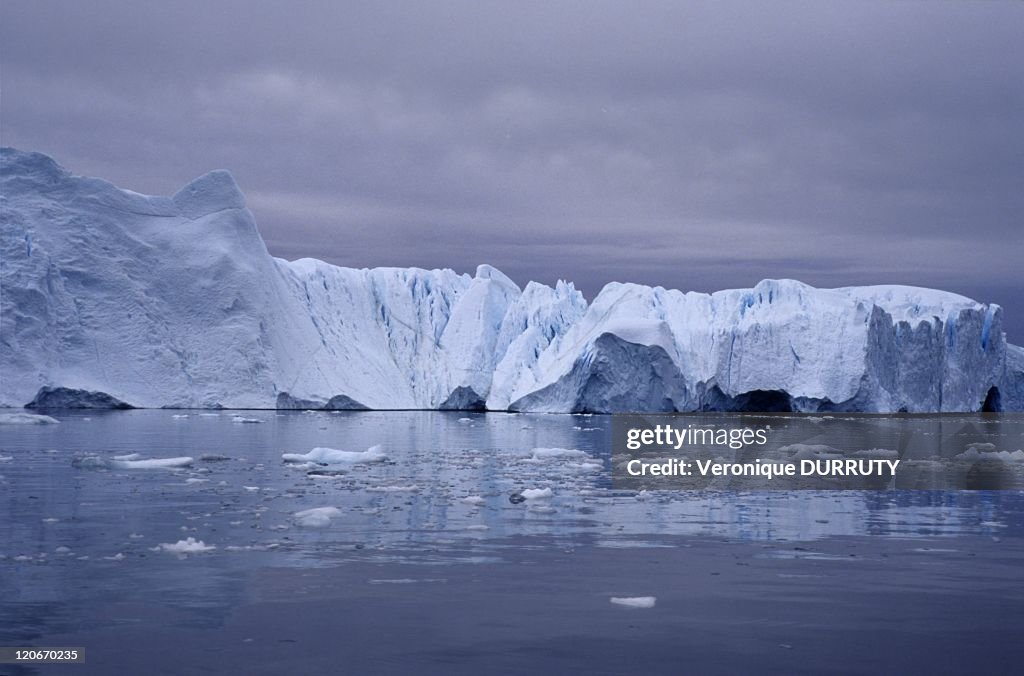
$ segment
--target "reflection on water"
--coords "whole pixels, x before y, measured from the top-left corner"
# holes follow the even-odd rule
[[[8,608],[17,605],[16,637],[27,638],[75,624],[74,609],[104,594],[114,598],[140,586],[167,602],[189,607],[220,606],[242,591],[238,571],[263,567],[334,565],[349,558],[411,561],[428,564],[493,560],[511,542],[538,535],[537,542],[628,548],[672,546],[671,537],[690,536],[767,541],[808,541],[840,536],[939,537],[978,535],[1014,539],[1024,535],[1024,494],[1019,491],[928,492],[920,491],[856,492],[616,491],[610,482],[610,418],[593,416],[477,414],[422,412],[301,413],[247,412],[244,417],[263,422],[236,422],[234,413],[130,412],[57,414],[60,425],[0,425],[0,591]],[[317,446],[361,452],[379,444],[387,460],[325,467],[282,462],[282,453],[306,453]],[[181,469],[126,469],[132,465],[72,462],[88,456],[104,461],[133,454],[146,458],[193,457],[192,465]],[[920,439],[977,421],[939,416],[921,420]],[[999,450],[1017,451],[1024,441],[994,437]],[[203,553],[186,553],[191,541],[212,549]],[[335,508],[302,517],[295,514],[317,508]]]

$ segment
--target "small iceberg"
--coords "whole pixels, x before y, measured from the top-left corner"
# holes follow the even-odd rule
[[[653,608],[656,603],[656,597],[650,596],[646,596],[644,597],[611,597],[610,601],[612,604],[635,608]]]
[[[532,461],[543,461],[555,459],[567,459],[571,458],[576,459],[587,458],[591,457],[585,451],[573,449],[559,448],[544,448],[541,447],[532,449],[531,456]]]
[[[256,424],[265,422],[262,419],[245,417],[243,416],[237,415],[232,417],[232,422],[237,423]]]
[[[382,451],[378,444],[364,451],[347,451],[322,447],[318,447],[305,454],[291,453],[282,454],[283,462],[294,463],[304,463],[311,462],[323,465],[372,463],[385,461],[387,457]]]
[[[25,413],[17,412],[19,413],[0,413],[0,424],[59,424],[60,421],[50,416],[44,415]]]
[[[190,466],[193,462],[193,458],[188,456],[167,458],[139,459],[139,454],[130,454],[109,458],[93,455],[72,459],[72,466],[81,469],[115,469],[119,470],[142,469],[176,469]]]
[[[321,507],[300,511],[293,514],[294,519],[298,525],[305,527],[323,527],[328,525],[332,519],[342,514],[341,510],[335,507]]]
[[[547,499],[552,497],[553,495],[551,488],[545,488],[541,489],[535,488],[522,490],[520,494],[525,500]]]
[[[181,555],[203,553],[215,550],[217,546],[205,544],[202,540],[197,540],[190,536],[184,540],[180,540],[174,543],[162,543],[152,549],[155,551],[163,551],[169,553]]]

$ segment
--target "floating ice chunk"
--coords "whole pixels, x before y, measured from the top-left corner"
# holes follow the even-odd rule
[[[653,608],[656,603],[656,597],[650,596],[645,596],[643,597],[611,597],[610,601],[612,604],[635,608]]]
[[[237,415],[232,418],[232,422],[239,423],[250,423],[255,424],[265,422],[261,419],[255,418],[250,418],[238,415]]]
[[[971,446],[965,451],[955,456],[956,459],[961,460],[983,461],[988,460],[1008,462],[1024,462],[1024,450],[1009,451],[979,450],[982,446],[994,449],[995,447],[991,444],[980,444],[976,446]]]
[[[465,497],[460,500],[464,503],[472,505],[481,505],[485,503],[485,499],[481,496],[477,495],[473,495]]]
[[[193,458],[188,456],[167,458],[120,460],[116,458],[106,458],[93,455],[76,458],[72,461],[72,465],[77,468],[90,469],[117,469],[121,470],[138,469],[175,469],[190,466],[193,462]],[[131,454],[136,457],[136,454]]]
[[[141,455],[138,453],[132,453],[130,454],[117,455],[113,456],[113,460],[124,461],[129,461],[141,459]]]
[[[192,484],[205,483],[209,481],[208,479],[192,477],[185,480],[184,484]]]
[[[550,487],[541,489],[534,488],[522,490],[520,494],[525,500],[548,499],[554,495]]]
[[[202,540],[197,540],[190,536],[184,540],[180,540],[174,543],[162,543],[152,549],[155,551],[162,551],[179,555],[203,553],[215,550],[217,546],[205,544]]]
[[[201,413],[200,412],[199,417],[210,418],[216,417],[220,417],[220,413]]]
[[[60,421],[52,417],[45,415],[32,414],[19,412],[17,413],[0,413],[0,424],[58,424]]]
[[[367,492],[380,492],[384,493],[401,492],[415,492],[420,490],[419,486],[414,484],[412,485],[389,485],[371,486],[366,488]]]
[[[319,507],[296,512],[293,516],[297,524],[304,527],[322,527],[326,526],[330,523],[331,519],[341,515],[341,510],[335,507]]]
[[[0,456],[0,462],[5,462],[13,460],[13,456]]]
[[[461,423],[466,424],[471,423],[473,422],[472,418],[464,417],[458,419],[458,422]]]
[[[190,466],[193,462],[193,457],[183,456],[182,457],[162,458],[132,460],[120,461],[115,460],[111,464],[112,468],[117,469],[172,469]]]
[[[249,492],[256,492],[260,490],[260,488],[256,486],[243,486],[243,489]]]
[[[171,416],[174,419],[185,419],[189,418],[189,414],[175,414]]]
[[[387,456],[382,451],[378,444],[365,451],[346,451],[322,447],[318,447],[305,454],[291,453],[286,453],[281,456],[285,462],[313,462],[324,465],[335,464],[351,464],[380,462],[385,460]]]
[[[551,460],[557,460],[589,458],[589,456],[585,451],[573,449],[557,448],[534,448],[531,453],[530,460],[537,462],[543,462]]]
[[[115,561],[120,561],[125,558],[124,554],[120,552],[112,556],[102,557],[106,560]]]

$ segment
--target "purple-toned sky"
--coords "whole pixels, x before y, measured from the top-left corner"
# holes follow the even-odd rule
[[[58,2],[5,0],[0,5],[0,133],[3,144],[50,153],[75,173],[98,175],[140,192],[167,194],[212,168],[229,168],[241,185],[272,253],[288,258],[315,256],[342,265],[447,267],[470,272],[481,262],[493,263],[519,282],[570,279],[591,298],[607,280],[634,281],[693,291],[750,285],[765,277],[793,277],[820,286],[901,282],[943,288],[1004,305],[1010,340],[1024,340],[1024,2],[600,2],[338,2]]]

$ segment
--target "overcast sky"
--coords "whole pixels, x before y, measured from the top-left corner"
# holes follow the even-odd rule
[[[76,173],[100,176],[139,192],[168,194],[214,167],[231,169],[244,191],[272,254],[291,259],[312,255],[341,265],[446,267],[472,272],[478,263],[492,263],[518,282],[570,279],[591,298],[608,280],[630,281],[700,291],[752,285],[762,278],[793,277],[820,286],[901,283],[940,287],[1004,305],[1011,340],[1024,342],[1024,2],[595,2],[338,2],[52,2],[4,0],[0,6],[0,132],[3,144],[46,152]]]

